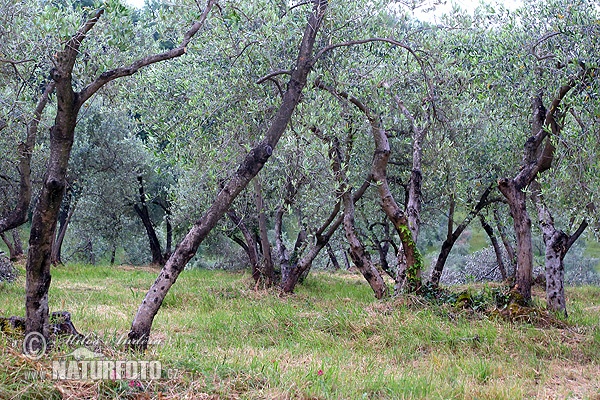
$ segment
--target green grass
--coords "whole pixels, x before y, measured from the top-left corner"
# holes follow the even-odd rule
[[[154,322],[153,339],[163,342],[150,348],[144,359],[161,361],[165,380],[142,383],[142,388],[131,388],[128,381],[79,382],[31,378],[34,371],[51,371],[51,361],[74,350],[60,345],[39,361],[28,360],[19,354],[19,337],[0,335],[0,350],[5,369],[0,374],[0,398],[118,398],[363,399],[462,399],[597,398],[600,394],[600,287],[569,288],[568,295],[571,326],[567,329],[541,328],[526,324],[516,324],[444,305],[434,306],[412,296],[377,302],[362,278],[344,273],[311,275],[293,296],[282,297],[275,291],[255,291],[247,274],[195,270],[184,272],[170,292]],[[104,267],[81,265],[54,268],[50,296],[51,310],[69,310],[79,332],[94,333],[104,340],[99,349],[107,358],[122,359],[132,356],[114,345],[118,338],[127,333],[136,310],[157,272],[148,268]],[[24,281],[22,277],[14,284],[0,284],[0,315],[23,315]]]

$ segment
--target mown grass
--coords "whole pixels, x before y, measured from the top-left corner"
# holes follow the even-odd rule
[[[154,323],[153,338],[163,343],[151,347],[143,358],[162,362],[164,380],[132,384],[127,381],[80,382],[37,379],[33,372],[51,373],[51,361],[74,350],[60,345],[39,361],[31,361],[19,354],[19,335],[0,335],[0,351],[6,367],[0,373],[0,398],[95,398],[286,399],[451,399],[600,398],[600,287],[568,288],[569,328],[543,327],[514,323],[446,305],[433,305],[411,296],[377,302],[361,277],[344,273],[311,275],[293,296],[282,297],[275,291],[255,291],[247,274],[195,270],[184,272],[169,294]],[[97,349],[109,359],[127,359],[133,357],[115,343],[127,333],[135,311],[158,272],[149,268],[109,267],[70,265],[54,269],[50,296],[51,310],[69,310],[79,332],[97,334],[104,341]],[[0,284],[0,315],[23,315],[24,281],[22,277],[14,284]]]

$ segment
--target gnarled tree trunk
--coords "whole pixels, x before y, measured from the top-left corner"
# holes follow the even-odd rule
[[[343,223],[346,238],[350,247],[350,256],[354,264],[365,278],[371,287],[377,299],[385,297],[388,291],[387,286],[381,275],[372,262],[370,256],[355,231],[354,214],[354,201],[351,188],[342,165],[342,159],[337,138],[332,139],[331,157],[334,171],[342,187],[345,188],[342,195],[342,200],[344,208],[343,215]]]
[[[574,234],[570,236],[560,230],[556,229],[552,215],[542,199],[541,188],[537,181],[533,181],[530,185],[532,192],[532,200],[536,206],[538,213],[538,217],[545,245],[545,262],[546,292],[547,308],[552,311],[561,312],[567,318],[566,301],[564,290],[564,258],[571,247],[587,227],[588,223],[584,220]]]
[[[227,211],[236,197],[260,171],[271,155],[281,136],[285,130],[297,105],[314,62],[313,55],[313,49],[317,33],[321,25],[327,6],[326,0],[315,0],[312,11],[305,29],[296,64],[293,70],[280,106],[266,134],[265,138],[248,153],[232,177],[219,193],[213,203],[201,218],[194,225],[171,256],[142,302],[135,317],[129,335],[131,348],[142,350],[146,348],[150,334],[152,323],[168,291],[207,235]]]
[[[513,219],[517,245],[517,268],[515,276],[515,288],[522,298],[523,302],[527,303],[531,301],[531,294],[533,259],[531,236],[531,220],[527,211],[525,188],[541,173],[550,168],[554,155],[554,147],[550,139],[550,134],[557,136],[560,132],[560,127],[556,120],[556,115],[561,102],[567,94],[576,84],[576,80],[572,79],[568,84],[562,86],[548,110],[543,106],[542,91],[534,97],[532,103],[533,118],[532,129],[532,135],[526,142],[524,146],[524,152],[519,173],[513,178],[504,178],[499,180],[498,187],[507,200]]]
[[[56,54],[53,61],[55,66],[50,74],[56,88],[57,108],[54,124],[50,131],[50,155],[43,180],[43,185],[33,215],[26,271],[26,333],[38,332],[47,338],[49,333],[48,312],[48,291],[51,279],[50,270],[52,245],[55,235],[58,216],[66,185],[66,175],[71,151],[74,141],[74,133],[79,111],[85,102],[107,83],[121,77],[132,75],[145,66],[169,59],[175,58],[185,54],[187,45],[203,24],[215,0],[210,0],[200,20],[192,25],[185,35],[180,46],[167,51],[138,60],[127,66],[104,72],[79,92],[75,92],[72,74],[80,48],[88,33],[99,20],[104,11],[102,8],[93,14],[64,45],[64,49]]]

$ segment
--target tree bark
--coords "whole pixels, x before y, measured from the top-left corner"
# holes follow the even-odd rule
[[[271,287],[275,282],[274,268],[271,251],[271,246],[268,237],[266,216],[264,209],[264,203],[262,195],[262,187],[258,176],[256,176],[254,180],[254,186],[255,202],[257,210],[260,242],[262,251],[262,259],[260,267],[260,279],[265,287]]]
[[[329,241],[326,245],[326,250],[330,260],[332,263],[334,270],[340,270],[340,265]]]
[[[449,214],[447,236],[441,247],[439,254],[434,267],[432,271],[430,281],[434,286],[438,286],[448,257],[454,245],[462,233],[485,206],[489,204],[488,199],[493,187],[492,185],[489,185],[480,197],[478,202],[461,223],[453,230],[454,220],[455,201],[452,195],[450,199]]]
[[[142,350],[146,348],[150,334],[152,323],[168,291],[188,262],[196,252],[198,247],[212,229],[227,211],[233,201],[262,168],[269,158],[286,128],[297,105],[314,62],[313,55],[313,47],[327,7],[327,0],[315,0],[312,11],[309,17],[300,46],[297,61],[288,83],[287,89],[283,95],[282,102],[262,142],[256,145],[246,156],[236,172],[225,186],[219,193],[213,203],[201,218],[194,225],[171,256],[142,302],[135,317],[129,334],[130,344],[133,349]]]
[[[396,102],[400,110],[410,122],[413,131],[412,140],[413,138],[412,149],[412,168],[408,191],[408,197],[406,207],[406,212],[408,221],[408,225],[413,235],[413,240],[417,243],[420,227],[421,200],[422,196],[422,145],[428,131],[429,126],[420,127],[416,122],[414,117],[406,107],[399,97],[395,96]]]
[[[15,248],[11,240],[7,237],[5,233],[0,233],[0,237],[4,242],[8,249],[9,253],[9,258],[12,262],[17,260],[17,258],[15,255]]]
[[[146,66],[183,55],[191,39],[204,23],[215,0],[210,0],[201,18],[185,34],[180,46],[162,53],[142,58],[127,66],[104,72],[79,92],[75,93],[72,73],[82,43],[103,14],[104,9],[97,10],[65,44],[63,50],[56,54],[53,61],[55,66],[50,74],[55,86],[57,102],[57,108],[54,124],[50,131],[50,154],[39,198],[33,214],[26,270],[26,333],[39,332],[47,339],[49,334],[48,312],[48,291],[51,280],[50,272],[52,243],[55,235],[58,216],[66,185],[66,176],[69,159],[74,140],[74,133],[79,111],[85,102],[107,83],[121,77],[129,76]],[[43,96],[48,92],[48,86]]]
[[[39,123],[44,109],[48,102],[50,94],[54,91],[55,86],[55,82],[51,81],[46,86],[44,91],[37,104],[33,117],[27,126],[27,134],[25,142],[20,143],[18,148],[19,158],[19,193],[17,199],[17,204],[13,210],[0,218],[0,234],[7,231],[18,227],[26,222],[31,200],[32,189],[31,174],[31,160],[36,141]]]
[[[560,312],[567,318],[566,300],[564,290],[564,258],[574,242],[576,241],[586,228],[588,223],[584,220],[576,231],[571,237],[561,230],[556,229],[552,215],[543,200],[539,183],[534,180],[530,185],[532,192],[531,198],[537,209],[539,222],[543,235],[545,246],[545,260],[546,294],[547,308],[552,311]]]
[[[515,290],[522,296],[522,300],[527,303],[531,301],[531,294],[533,258],[531,227],[531,220],[526,208],[526,194],[519,188],[515,184],[514,180],[510,180],[504,179],[499,182],[499,188],[508,201],[511,213],[514,223],[514,227],[517,245],[517,268],[515,276]]]
[[[248,256],[251,267],[252,276],[256,284],[260,283],[261,276],[259,260],[259,256],[257,250],[257,243],[249,229],[247,227],[242,218],[238,216],[234,209],[230,208],[227,212],[227,214],[230,219],[242,233],[245,242],[240,239],[240,241],[234,239],[238,239],[232,236],[232,239],[242,247]]]
[[[493,229],[486,221],[484,216],[480,213],[479,218],[482,226],[489,238],[494,250],[498,266],[503,280],[507,280],[507,274],[502,255],[502,251],[497,239],[494,233]]]
[[[166,236],[166,243],[165,250],[163,254],[163,260],[167,260],[170,256],[172,252],[172,244],[173,230],[171,220],[171,214],[172,216],[171,208],[171,203],[168,201],[157,200],[153,200],[153,204],[157,205],[163,210],[165,214]]]
[[[505,249],[508,255],[509,260],[511,269],[509,277],[515,277],[516,271],[516,254],[514,248],[509,239],[505,231],[505,227],[502,223],[497,208],[494,211],[494,217],[496,222],[496,226],[502,241]]]
[[[165,262],[160,243],[150,216],[147,204],[145,191],[143,183],[143,177],[138,175],[139,191],[139,204],[134,204],[134,209],[141,220],[146,231],[152,256],[152,264],[162,266]]]
[[[535,180],[538,174],[543,172],[550,168],[554,155],[554,147],[550,139],[550,135],[558,136],[561,128],[557,120],[557,113],[562,101],[569,92],[579,81],[583,80],[591,72],[583,68],[579,77],[574,77],[566,84],[560,87],[558,93],[554,98],[548,110],[544,107],[541,90],[532,100],[533,121],[532,126],[532,134],[525,143],[520,172],[513,178],[504,178],[499,180],[498,187],[507,200],[513,217],[517,244],[517,268],[515,276],[515,290],[521,296],[524,303],[531,303],[531,294],[533,259],[531,236],[531,221],[526,208],[526,195],[524,191],[531,182]]]
[[[58,233],[52,247],[51,258],[51,265],[57,265],[62,264],[62,247],[68,226],[74,213],[76,207],[76,203],[72,201],[72,192],[69,190],[63,201],[63,206],[58,219],[59,224]]]
[[[343,219],[343,224],[346,238],[350,247],[350,256],[354,264],[359,270],[371,287],[377,299],[381,299],[387,295],[387,286],[381,275],[372,263],[371,259],[359,237],[356,235],[354,217],[355,213],[354,205],[354,201],[351,188],[345,172],[342,166],[342,157],[337,138],[332,139],[332,166],[341,186],[345,188],[342,195],[342,200],[344,208]]]

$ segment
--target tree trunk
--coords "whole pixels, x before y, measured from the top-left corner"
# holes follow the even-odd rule
[[[240,239],[240,241],[234,240],[237,238],[233,237],[231,238],[242,247],[248,256],[251,267],[252,276],[256,284],[258,284],[261,276],[260,269],[259,258],[257,250],[257,244],[252,234],[245,224],[241,217],[238,216],[234,209],[227,210],[227,214],[230,219],[240,230],[244,238],[245,242]]]
[[[0,233],[0,237],[4,242],[8,249],[9,253],[9,258],[11,261],[15,261],[18,259],[15,255],[15,248],[13,244],[9,238],[8,238],[4,232]]]
[[[505,178],[499,180],[498,187],[507,200],[514,222],[514,226],[517,243],[517,268],[515,276],[515,288],[522,298],[522,302],[527,303],[531,302],[531,294],[533,259],[531,236],[531,221],[526,208],[526,195],[524,191],[530,183],[536,179],[537,175],[549,169],[554,157],[554,147],[550,139],[550,135],[559,136],[561,128],[556,119],[559,107],[562,101],[569,91],[581,80],[591,72],[583,68],[578,77],[573,77],[570,82],[560,87],[557,95],[553,100],[548,110],[544,107],[541,90],[532,100],[532,134],[524,144],[524,150],[519,173],[513,179]]]
[[[262,282],[265,287],[271,287],[274,283],[275,279],[273,261],[271,251],[271,246],[268,237],[266,217],[264,209],[264,203],[262,195],[262,188],[258,175],[254,180],[255,201],[257,210],[260,242],[262,251],[262,258],[260,272]]]
[[[513,180],[508,180],[504,179],[499,182],[499,189],[507,199],[514,222],[514,227],[517,244],[517,268],[515,276],[515,288],[522,297],[522,301],[527,303],[531,301],[531,294],[533,258],[531,227],[531,220],[526,208],[526,194],[520,189],[516,187]]]
[[[346,188],[342,194],[343,212],[343,224],[346,238],[350,247],[350,256],[354,264],[359,270],[371,287],[377,299],[381,299],[387,295],[387,286],[381,275],[372,262],[370,256],[355,231],[354,215],[355,215],[354,201],[351,188],[345,171],[342,166],[342,157],[337,138],[333,138],[332,143],[331,155],[333,169],[337,177],[341,187]]]
[[[412,168],[408,191],[408,197],[406,206],[406,210],[409,228],[413,235],[413,239],[416,243],[419,235],[420,225],[421,200],[422,194],[422,145],[428,131],[428,126],[422,127],[418,126],[413,115],[410,112],[399,97],[395,96],[396,102],[400,110],[410,122],[413,131],[412,138]],[[430,118],[427,115],[426,119]]]
[[[511,268],[509,277],[514,278],[516,274],[516,254],[514,248],[509,239],[505,231],[505,227],[502,223],[497,208],[494,211],[494,217],[496,222],[496,226],[508,256],[510,263]]]
[[[19,192],[16,205],[14,209],[4,217],[0,218],[0,234],[7,231],[18,227],[26,222],[31,200],[32,189],[31,176],[31,160],[36,141],[39,123],[44,109],[48,102],[49,96],[54,90],[56,82],[52,81],[46,85],[45,89],[36,106],[33,117],[27,126],[27,134],[25,142],[20,143],[18,148],[19,158]]]
[[[462,233],[485,206],[489,204],[488,198],[493,186],[490,184],[482,194],[478,202],[461,223],[453,230],[454,224],[455,201],[453,196],[451,196],[449,210],[447,236],[443,243],[435,265],[432,271],[430,281],[434,286],[438,286],[448,257],[454,245]]]
[[[48,291],[51,280],[50,270],[52,245],[56,230],[58,215],[65,190],[67,169],[74,138],[74,133],[78,112],[86,101],[107,83],[118,78],[131,75],[147,65],[184,55],[191,39],[203,24],[215,0],[210,0],[201,18],[186,33],[180,46],[162,53],[140,59],[127,66],[104,72],[92,82],[76,94],[73,89],[72,73],[80,48],[88,33],[100,19],[104,9],[95,12],[64,45],[63,50],[54,55],[54,68],[49,72],[56,89],[57,108],[54,125],[50,130],[50,156],[47,164],[42,187],[33,215],[26,268],[26,333],[38,332],[48,339],[49,332],[48,311]],[[47,87],[42,98],[49,94]]]
[[[64,199],[62,209],[60,213],[58,218],[59,226],[58,233],[52,247],[51,260],[52,265],[57,265],[62,264],[62,259],[61,255],[62,251],[62,247],[68,226],[75,210],[76,203],[71,204],[72,200],[72,193],[68,192]]]
[[[149,241],[149,245],[152,256],[152,264],[162,266],[165,262],[160,243],[153,224],[149,214],[149,210],[147,206],[146,197],[142,176],[138,176],[139,188],[139,205],[134,203],[134,208],[137,214],[140,218],[146,231],[147,236]]]
[[[13,244],[14,250],[14,254],[17,259],[21,258],[24,254],[23,244],[21,239],[19,230],[15,228],[12,231]]]
[[[340,270],[340,265],[329,241],[326,245],[326,250],[330,260],[333,266],[334,270]]]
[[[302,92],[306,85],[307,77],[313,66],[313,49],[317,33],[321,25],[327,6],[326,0],[315,0],[312,12],[305,29],[296,65],[292,72],[280,106],[263,141],[256,145],[246,156],[236,172],[225,186],[219,193],[213,203],[201,218],[191,229],[168,260],[140,306],[132,324],[129,334],[130,344],[133,349],[144,350],[147,346],[153,320],[161,305],[168,291],[188,262],[196,252],[198,247],[212,229],[227,211],[235,198],[242,191],[261,169],[271,155],[281,136],[285,130],[298,103]]]
[[[50,153],[41,191],[33,214],[26,271],[26,333],[38,332],[48,339],[48,291],[51,279],[50,271],[52,247],[55,236],[57,221],[66,186],[66,175],[70,154],[74,139],[74,131],[76,123],[76,118],[80,105],[76,101],[76,96],[71,86],[71,75],[72,65],[69,60],[69,50],[58,54],[58,67],[53,69],[52,77],[56,84],[58,108],[54,124],[50,131]],[[71,60],[74,64],[74,53]]]
[[[110,265],[110,266],[114,266],[116,257],[116,252],[117,248],[116,244],[113,244],[111,252]]]
[[[153,204],[157,205],[163,210],[165,214],[166,236],[166,242],[165,251],[163,254],[163,260],[166,261],[170,256],[172,252],[172,238],[173,232],[171,220],[171,214],[172,216],[171,207],[171,203],[168,201],[154,200]]]
[[[566,301],[564,290],[564,258],[574,242],[575,242],[587,227],[587,221],[583,221],[576,232],[570,237],[562,231],[556,229],[553,218],[548,208],[544,203],[541,193],[541,187],[537,181],[533,181],[530,186],[532,193],[531,197],[537,209],[540,226],[542,230],[545,247],[545,262],[546,292],[547,308],[552,311],[563,313],[567,318]]]
[[[489,238],[494,250],[498,266],[503,280],[507,280],[507,274],[502,255],[502,251],[495,235],[493,229],[486,221],[483,215],[481,214],[479,215],[480,221],[482,226]]]

